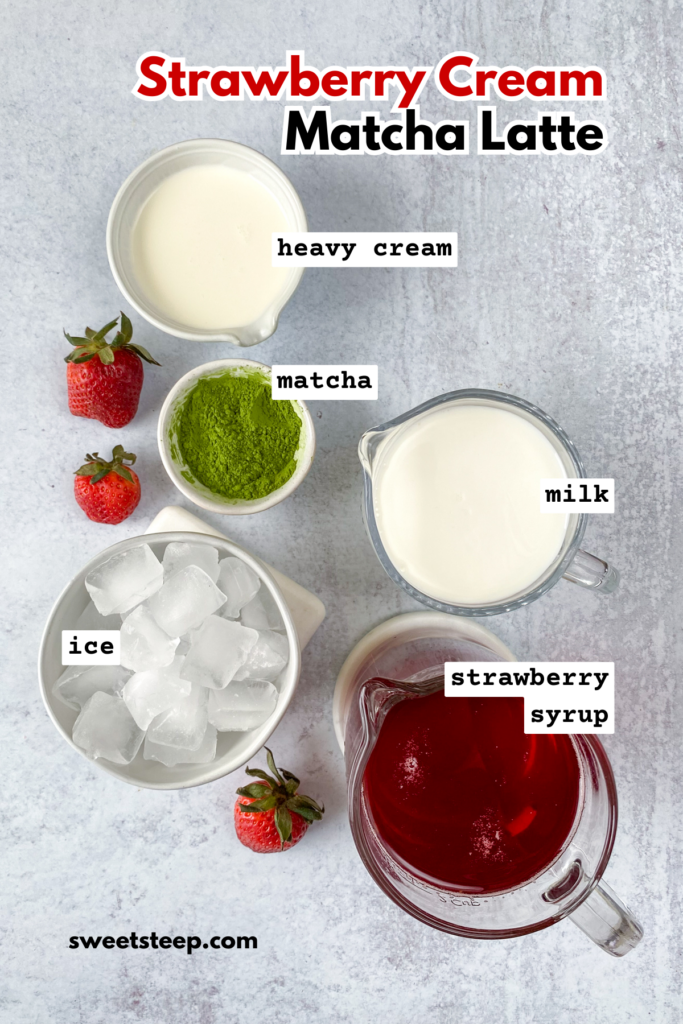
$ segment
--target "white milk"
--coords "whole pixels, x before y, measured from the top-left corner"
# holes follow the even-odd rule
[[[388,556],[402,576],[420,592],[447,603],[467,605],[495,603],[530,587],[554,560],[561,547],[567,529],[568,515],[540,513],[539,482],[542,478],[566,478],[565,468],[552,444],[535,425],[515,413],[484,405],[456,404],[441,407],[410,422],[384,443],[373,478],[374,511],[379,532]]]
[[[255,321],[284,289],[290,270],[271,266],[271,233],[289,230],[290,226],[283,210],[267,187],[244,172],[218,165],[195,166],[176,173],[162,182],[145,203],[133,228],[132,239],[133,264],[141,286],[149,298],[164,314],[191,328],[216,329],[245,326]]]

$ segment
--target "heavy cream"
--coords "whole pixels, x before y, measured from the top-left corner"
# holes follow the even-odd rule
[[[442,406],[407,423],[383,443],[373,474],[373,494],[375,519],[386,552],[400,574],[419,591],[445,603],[472,605],[495,603],[529,589],[555,560],[564,540],[568,522],[566,514],[543,515],[540,511],[539,489],[542,478],[567,478],[564,466],[552,443],[532,422],[503,408],[476,404],[456,403]]]
[[[148,198],[138,216],[132,232],[132,259],[141,288],[163,314],[190,328],[216,330],[247,326],[259,318],[285,288],[290,270],[271,266],[271,235],[291,228],[284,211],[268,188],[245,172],[217,164],[192,167],[168,176]]]

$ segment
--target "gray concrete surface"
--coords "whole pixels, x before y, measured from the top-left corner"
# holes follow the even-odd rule
[[[681,8],[674,4],[582,0],[329,3],[179,1],[117,4],[9,0],[3,7],[0,279],[2,283],[3,627],[1,846],[3,905],[0,1019],[8,1024],[213,1024],[315,1022],[537,1024],[667,1023],[681,1020],[681,581],[681,202]],[[139,415],[120,437],[138,455],[145,496],[136,514],[118,529],[89,523],[72,500],[72,473],[87,451],[107,449],[120,435],[67,413],[61,331],[101,325],[122,307],[103,246],[107,211],[120,182],[142,160],[162,146],[201,135],[236,139],[267,153],[292,177],[315,230],[458,230],[461,266],[456,270],[309,270],[273,338],[252,351],[263,362],[378,362],[381,393],[378,403],[311,403],[320,442],[313,471],[293,498],[263,514],[228,521],[228,534],[321,596],[329,616],[306,652],[298,694],[272,741],[281,762],[296,771],[328,810],[300,847],[283,857],[256,858],[236,843],[231,820],[236,776],[183,794],[137,791],[111,779],[74,753],[54,730],[37,693],[35,658],[43,623],[59,591],[82,564],[113,541],[142,532],[160,508],[179,499],[156,454],[155,420],[169,386],[197,362],[234,354],[231,346],[188,344],[160,334],[134,315],[135,334],[164,364],[148,369]],[[617,661],[617,734],[607,742],[619,785],[621,820],[608,879],[642,920],[647,934],[639,949],[620,962],[600,953],[570,922],[521,940],[477,944],[432,931],[402,913],[378,891],[356,855],[347,825],[342,761],[331,728],[331,699],[336,674],[350,648],[371,625],[416,605],[385,576],[363,532],[356,444],[363,430],[441,392],[465,386],[500,388],[537,403],[559,421],[577,443],[591,475],[617,478],[618,512],[590,521],[585,545],[624,570],[620,592],[604,600],[563,582],[541,602],[489,623],[520,657]],[[311,64],[433,64],[456,47],[477,53],[483,65],[598,64],[607,72],[607,100],[599,109],[612,143],[596,157],[279,157],[283,103],[143,103],[131,95],[136,59],[147,49],[160,48],[193,64],[277,65],[288,48],[304,48]],[[70,935],[124,934],[256,934],[257,952],[69,950]],[[431,83],[422,96],[422,113],[434,122],[455,112]],[[499,105],[499,119],[535,116],[536,105]],[[598,105],[578,103],[569,108],[585,119]],[[358,117],[360,104],[340,104],[335,111]],[[457,107],[474,123],[476,106]]]

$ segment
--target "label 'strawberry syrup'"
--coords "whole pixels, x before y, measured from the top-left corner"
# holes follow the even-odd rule
[[[554,861],[568,841],[573,828],[581,792],[581,773],[571,737],[563,735],[525,735],[523,728],[523,698],[447,698],[442,692],[403,700],[388,711],[365,770],[363,784],[366,800],[377,830],[385,845],[412,871],[436,883],[480,893],[498,892],[523,885]]]

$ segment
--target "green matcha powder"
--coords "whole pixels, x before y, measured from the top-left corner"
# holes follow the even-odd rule
[[[185,463],[195,478],[215,493],[230,499],[254,500],[262,498],[279,488],[292,476],[296,468],[295,455],[299,446],[302,422],[289,400],[272,400],[270,381],[260,371],[250,372],[242,370],[239,376],[230,371],[211,377],[200,379],[182,406],[174,433]]]

